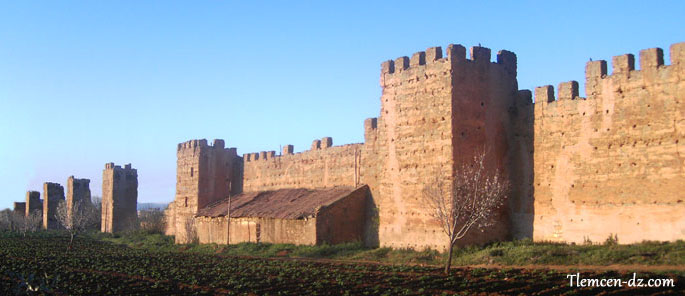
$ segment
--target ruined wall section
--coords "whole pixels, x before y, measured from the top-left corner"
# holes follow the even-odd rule
[[[231,194],[239,194],[242,190],[242,158],[237,156],[236,148],[224,148],[225,144],[223,140],[214,140],[213,145],[208,145],[206,139],[189,141],[179,144],[177,148],[177,177],[176,196],[173,207],[173,223],[168,226],[175,229],[166,231],[175,233],[176,242],[181,243],[187,242],[190,238],[189,233],[194,232],[193,218],[197,211],[210,203],[227,197],[230,189]]]
[[[55,215],[59,202],[65,200],[64,192],[64,188],[60,184],[56,183],[47,182],[43,184],[43,197],[44,195],[43,204],[43,229],[55,229],[59,228],[59,224]]]
[[[489,148],[488,157],[490,167],[508,164],[507,134],[510,130],[508,113],[517,95],[516,68],[515,54],[505,51],[498,53],[498,63],[490,63],[490,49],[478,47],[471,48],[471,59],[466,59],[466,49],[460,45],[449,45],[444,59],[440,47],[429,48],[426,52],[415,53],[411,58],[403,57],[382,64],[381,83],[383,90],[381,101],[381,115],[377,120],[377,127],[373,128],[374,119],[368,120],[366,137],[374,143],[369,146],[368,158],[376,161],[379,171],[365,163],[362,181],[372,183],[376,177],[379,186],[372,187],[372,194],[378,207],[379,219],[379,242],[381,246],[443,249],[446,245],[446,239],[438,223],[431,217],[422,193],[425,184],[434,184],[437,177],[448,185],[459,162],[470,159],[474,152],[483,147]],[[497,229],[489,231],[487,236],[477,235],[465,238],[461,243],[474,243],[506,238],[509,232],[509,224],[506,217],[497,217],[506,220]]]
[[[137,189],[138,185],[137,176],[137,170],[132,168],[131,164],[126,164],[123,168],[112,163],[107,163],[103,172],[102,199],[102,210],[101,231],[113,233],[135,228],[137,223],[137,200],[138,194]]]
[[[27,191],[26,196],[26,210],[25,215],[28,216],[32,213],[36,211],[42,211],[43,206],[42,201],[40,198],[40,192],[36,191]]]
[[[683,140],[685,134],[685,43],[671,45],[671,65],[664,65],[662,49],[654,48],[641,51],[639,57],[640,70],[635,69],[635,58],[632,54],[617,56],[612,59],[613,73],[608,75],[606,61],[592,61],[586,65],[586,87],[587,99],[578,97],[578,83],[573,81],[560,84],[555,98],[553,86],[543,86],[535,90],[534,154],[535,188],[535,206],[534,239],[572,242],[603,241],[611,234],[617,235],[620,243],[638,242],[644,240],[675,240],[685,238],[685,206],[682,193],[685,188],[685,164]]]
[[[68,208],[68,217],[71,217],[73,210],[74,204],[81,203],[85,205],[91,205],[91,192],[89,187],[90,179],[78,179],[73,177],[75,176],[70,176],[67,181],[67,193],[66,200]]]
[[[14,202],[13,205],[13,212],[17,213],[18,214],[25,215],[26,211],[26,203],[24,202]]]
[[[314,140],[311,150],[293,154],[293,145],[286,145],[282,155],[276,155],[275,151],[245,154],[243,158],[244,166],[243,192],[248,192],[281,189],[286,188],[307,188],[312,189],[339,186],[357,186],[360,181],[361,159],[363,144],[351,144],[340,146],[332,146],[332,139],[327,137],[320,140]]]

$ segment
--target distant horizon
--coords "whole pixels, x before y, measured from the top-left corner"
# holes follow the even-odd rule
[[[25,201],[26,190],[41,191],[43,182],[56,182],[65,187],[68,176],[90,179],[91,194],[101,196],[102,172],[106,163],[132,164],[139,176],[138,203],[168,203],[174,199],[176,175],[176,144],[193,139],[224,139],[227,147],[237,147],[238,154],[274,150],[291,143],[297,152],[308,150],[313,139],[331,136],[335,146],[363,142],[363,123],[366,118],[379,116],[381,91],[379,84],[380,63],[436,46],[445,50],[450,43],[491,48],[493,62],[499,50],[509,50],[517,54],[519,90],[577,80],[584,97],[584,70],[587,60],[607,60],[611,71],[611,57],[632,52],[637,61],[640,49],[662,47],[666,65],[670,64],[669,45],[683,41],[685,1],[676,1],[654,4],[660,9],[647,9],[639,1],[551,3],[498,3],[495,10],[490,4],[429,2],[411,4],[350,2],[342,4],[318,3],[279,3],[262,6],[240,2],[191,4],[180,2],[120,2],[114,3],[69,1],[56,3],[0,2],[0,168],[0,208],[12,208],[12,203]]]

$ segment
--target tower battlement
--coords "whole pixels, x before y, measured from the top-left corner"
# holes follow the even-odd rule
[[[500,50],[497,54],[495,62],[491,62],[491,49],[485,47],[477,46],[471,47],[469,51],[470,57],[466,59],[466,48],[459,44],[450,44],[445,52],[445,56],[443,59],[443,52],[441,47],[431,47],[423,51],[416,52],[411,57],[403,56],[393,60],[387,60],[381,64],[381,75],[388,74],[396,74],[416,67],[425,66],[430,66],[431,64],[449,62],[456,64],[461,62],[496,65],[504,68],[509,73],[516,75],[517,59],[515,53],[505,50]]]

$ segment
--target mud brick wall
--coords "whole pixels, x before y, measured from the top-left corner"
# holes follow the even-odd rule
[[[369,194],[369,190],[368,186],[362,186],[349,194],[349,195],[321,209],[318,213],[316,219],[316,244],[335,244],[347,242],[363,242],[365,221],[365,208],[368,202]]]
[[[321,140],[315,140],[312,146],[312,150],[305,151],[300,153],[292,154],[292,145],[285,146],[283,155],[275,155],[275,151],[245,154],[243,157],[244,167],[243,192],[270,190],[284,188],[321,188],[339,186],[357,186],[359,181],[361,166],[361,157],[363,144],[351,144],[340,146],[332,146],[332,138],[325,138]]]
[[[137,190],[138,185],[137,176],[137,170],[132,168],[130,164],[125,165],[125,167],[115,166],[114,163],[107,163],[103,172],[102,199],[102,209],[101,232],[118,232],[135,228],[137,223],[137,199],[138,195]]]
[[[638,242],[644,240],[675,240],[685,238],[685,207],[683,191],[685,184],[685,149],[683,143],[685,132],[685,42],[670,46],[671,65],[664,65],[663,50],[656,47],[639,52],[639,70],[635,65],[636,57],[631,54],[612,57],[612,74],[608,74],[607,61],[591,61],[586,66],[586,98],[578,98],[578,83],[573,81],[559,84],[556,96],[552,85],[535,89],[534,157],[535,185],[535,205],[534,239],[573,242],[583,242],[586,238],[596,242],[604,241],[611,233],[617,235],[620,243]]]
[[[231,194],[239,194],[242,190],[242,159],[236,155],[236,148],[224,148],[225,144],[223,140],[214,140],[213,145],[208,145],[206,140],[193,140],[179,144],[177,148],[177,179],[176,196],[173,207],[173,223],[167,225],[175,225],[176,241],[180,243],[188,241],[186,224],[191,223],[197,211],[210,203],[227,197],[230,189]]]
[[[506,50],[498,53],[498,63],[491,63],[490,49],[479,47],[471,48],[471,57],[467,60],[465,47],[459,45],[449,45],[444,59],[441,47],[430,48],[424,52],[415,53],[411,58],[403,57],[382,64],[381,81],[383,91],[381,99],[381,113],[379,118],[367,120],[365,137],[371,142],[368,159],[374,161],[364,162],[362,183],[373,184],[372,195],[378,210],[378,239],[381,246],[443,249],[446,245],[446,238],[437,222],[431,216],[422,195],[423,187],[438,178],[447,181],[451,178],[457,165],[473,156],[474,152],[487,145],[489,166],[503,166],[508,163],[506,133],[510,130],[508,109],[514,102],[517,93],[516,72],[516,56]],[[507,237],[509,224],[504,221],[499,228],[490,231],[487,236],[476,236],[464,238],[463,243],[482,242]]]
[[[43,229],[56,229],[60,227],[55,215],[59,202],[65,200],[64,191],[64,187],[57,183],[53,183],[47,182],[43,184],[43,197],[44,195],[43,204]]]

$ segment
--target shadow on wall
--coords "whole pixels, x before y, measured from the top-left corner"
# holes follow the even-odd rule
[[[372,195],[373,194],[370,190],[366,201],[366,211],[364,235],[364,242],[363,242],[366,247],[379,247],[379,210],[376,204]]]
[[[532,93],[528,90],[520,90],[517,95],[516,101],[509,111],[510,124],[515,130],[510,135],[509,143],[511,143],[509,154],[510,154],[509,169],[511,181],[513,185],[511,195],[508,201],[510,225],[511,227],[510,232],[513,239],[533,238],[534,210],[534,144],[534,106],[532,100]]]

